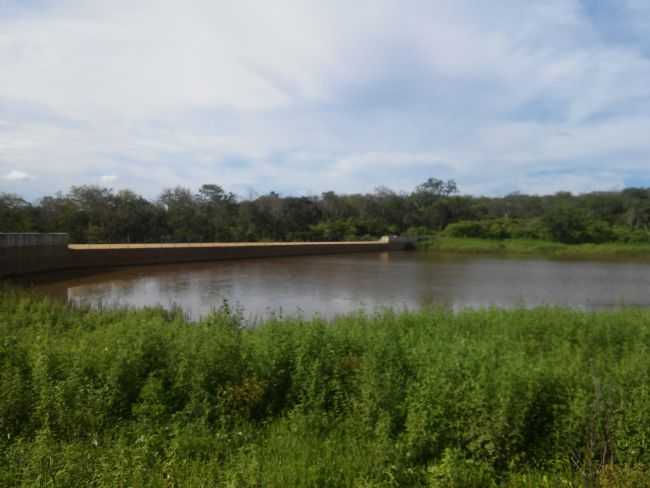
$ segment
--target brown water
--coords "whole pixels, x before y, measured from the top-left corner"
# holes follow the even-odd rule
[[[369,312],[388,307],[395,309],[415,309],[423,306],[442,305],[458,309],[466,307],[559,305],[591,310],[613,308],[625,305],[650,306],[650,263],[549,260],[534,258],[518,259],[487,256],[466,256],[417,252],[378,253],[280,258],[124,268],[79,277],[51,276],[34,286],[37,290],[76,303],[109,306],[181,306],[191,318],[199,318],[228,302],[229,306],[242,309],[247,320],[262,319],[272,314],[331,317],[361,309]]]

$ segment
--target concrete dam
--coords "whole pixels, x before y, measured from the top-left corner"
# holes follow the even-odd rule
[[[393,236],[385,236],[376,241],[316,242],[261,242],[239,243],[180,243],[140,244],[69,244],[69,235],[62,233],[0,233],[0,277],[18,276],[33,273],[42,273],[54,271],[93,269],[160,264],[238,259],[298,256],[392,251],[413,249],[413,241],[405,238]]]

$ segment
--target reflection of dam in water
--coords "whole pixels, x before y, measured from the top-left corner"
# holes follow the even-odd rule
[[[614,308],[624,305],[650,306],[650,263],[599,262],[447,255],[422,252],[380,252],[338,255],[223,261],[219,262],[122,268],[81,277],[48,277],[52,281],[36,283],[35,290],[76,303],[107,306],[118,305],[135,307],[161,305],[165,307],[180,306],[194,319],[203,316],[226,302],[233,308],[242,307],[247,318],[265,318],[275,313],[313,315],[330,318],[338,314],[364,310],[370,312],[387,307],[399,310],[441,305],[454,308],[494,306],[507,307],[550,305],[568,306],[590,310]]]

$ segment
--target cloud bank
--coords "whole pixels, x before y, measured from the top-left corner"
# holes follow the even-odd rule
[[[163,187],[214,182],[243,195],[250,189],[298,194],[315,193],[331,189],[342,192],[369,191],[379,185],[407,191],[430,176],[456,179],[463,192],[478,194],[605,190],[630,185],[650,185],[650,83],[650,10],[642,0],[551,0],[544,2],[499,2],[394,0],[235,2],[199,0],[180,3],[169,1],[6,1],[0,4],[0,175],[0,189],[34,197],[81,183],[124,185],[152,197]]]

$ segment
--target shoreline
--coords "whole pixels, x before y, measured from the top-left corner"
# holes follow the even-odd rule
[[[536,240],[513,239],[495,240],[468,238],[434,237],[430,239],[421,241],[417,246],[418,250],[427,252],[434,251],[463,254],[491,254],[509,256],[532,256],[558,258],[593,259],[629,259],[650,261],[650,244],[605,243],[599,244],[565,244],[556,242]]]

